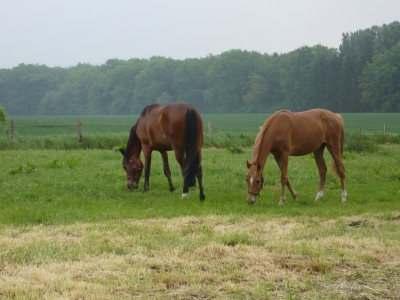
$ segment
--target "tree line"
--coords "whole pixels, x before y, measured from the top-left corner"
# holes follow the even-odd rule
[[[126,60],[110,59],[101,65],[79,64],[70,68],[50,67],[44,65],[21,64],[11,69],[0,69],[0,103],[8,115],[58,115],[123,114],[138,113],[147,105],[153,103],[164,104],[175,101],[186,101],[191,103],[203,113],[269,113],[281,109],[298,111],[321,107],[337,112],[400,112],[400,23],[396,21],[389,24],[342,34],[342,41],[338,49],[326,47],[322,45],[305,46],[284,54],[263,54],[254,51],[230,50],[217,55],[180,60],[157,56],[149,59],[132,59]]]

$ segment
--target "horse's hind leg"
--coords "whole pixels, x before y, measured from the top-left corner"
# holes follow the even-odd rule
[[[199,196],[200,200],[203,201],[205,200],[205,196],[203,191],[202,180],[203,173],[202,172],[202,167],[200,163],[201,162],[199,162],[197,170],[196,175],[198,181],[200,193]]]
[[[328,151],[329,151],[331,155],[333,160],[332,167],[333,171],[340,177],[342,189],[342,202],[346,202],[347,198],[347,193],[345,187],[345,170],[342,161],[342,155],[338,145],[337,147],[329,147],[328,145]]]
[[[176,159],[180,166],[182,174],[183,174],[184,168],[184,156],[183,151],[180,151],[174,150],[174,152]],[[185,182],[183,186],[182,199],[187,198],[188,198],[188,196],[189,186],[185,186]]]
[[[162,157],[163,163],[163,167],[164,173],[168,180],[169,185],[169,189],[170,191],[174,191],[175,189],[172,183],[171,177],[171,173],[168,160],[168,155],[166,151],[160,151],[160,153]]]
[[[323,153],[325,148],[325,144],[324,144],[314,152],[314,158],[317,165],[320,179],[319,189],[315,200],[316,201],[323,197],[324,191],[324,187],[326,179],[327,168],[324,160]]]

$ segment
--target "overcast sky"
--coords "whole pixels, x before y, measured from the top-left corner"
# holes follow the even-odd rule
[[[212,54],[216,55],[231,49],[239,49],[271,54],[275,52],[286,53],[305,45],[310,46],[321,44],[329,47],[338,48],[341,42],[342,33],[355,31],[400,20],[400,0],[151,0],[0,0],[0,68],[11,68],[21,63],[68,67],[81,63],[101,65],[111,58],[125,59],[158,56],[170,57],[174,59],[199,58]]]

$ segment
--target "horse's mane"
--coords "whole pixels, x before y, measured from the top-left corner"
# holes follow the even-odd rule
[[[147,106],[143,109],[143,110],[140,115],[142,117],[144,117],[148,111],[151,111],[154,107],[158,107],[160,105],[158,104],[151,104]]]
[[[138,125],[139,120],[143,117],[150,111],[156,107],[160,106],[158,105],[160,104],[150,104],[145,107],[140,114],[140,116],[135,124],[131,129],[128,141],[126,146],[125,153],[125,159],[129,160],[130,158],[130,151],[133,145],[134,136],[136,135],[137,123]]]
[[[261,127],[259,132],[256,138],[253,148],[252,163],[256,163],[259,153],[261,144],[266,131],[270,125],[276,115],[280,112],[291,112],[288,110],[279,110],[279,111],[273,114],[267,119],[262,127]]]
[[[128,162],[130,159],[130,151],[132,147],[133,143],[133,138],[136,133],[136,127],[141,117],[139,117],[137,121],[133,127],[131,128],[130,133],[126,147],[125,152],[125,158]],[[143,113],[145,110],[142,112]]]

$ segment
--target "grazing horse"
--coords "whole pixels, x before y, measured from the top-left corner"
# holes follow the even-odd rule
[[[344,137],[343,118],[339,115],[323,109],[314,109],[307,111],[294,113],[286,110],[282,110],[275,113],[267,119],[257,136],[255,141],[251,163],[247,162],[247,166],[248,170],[246,178],[248,186],[248,193],[247,202],[251,204],[255,202],[256,198],[263,186],[263,171],[265,163],[269,154],[272,153],[281,171],[281,182],[282,190],[279,205],[283,205],[286,200],[285,187],[288,187],[294,199],[296,199],[297,194],[289,180],[287,170],[289,156],[301,156],[313,153],[318,168],[320,179],[319,189],[315,200],[319,200],[323,195],[327,169],[324,159],[323,153],[326,146],[332,157],[332,170],[340,177],[342,189],[342,202],[346,201],[347,194],[345,188],[345,170],[342,162]]]
[[[149,180],[151,160],[151,154],[153,150],[159,151],[162,157],[163,163],[164,173],[168,180],[170,192],[175,190],[171,180],[171,173],[168,162],[168,156],[167,151],[173,150],[176,158],[181,168],[184,180],[183,191],[182,198],[187,198],[189,187],[196,185],[195,175],[197,178],[200,191],[200,199],[202,202],[205,198],[202,183],[201,149],[203,141],[203,130],[202,119],[198,111],[190,104],[183,102],[176,102],[163,106],[153,104],[145,107],[136,123],[131,130],[127,145],[125,150],[120,150],[123,156],[122,164],[126,172],[127,186],[129,189],[138,188],[140,178],[142,174],[143,164],[139,156],[143,150],[145,162],[144,167],[145,172],[144,191],[149,191]]]

